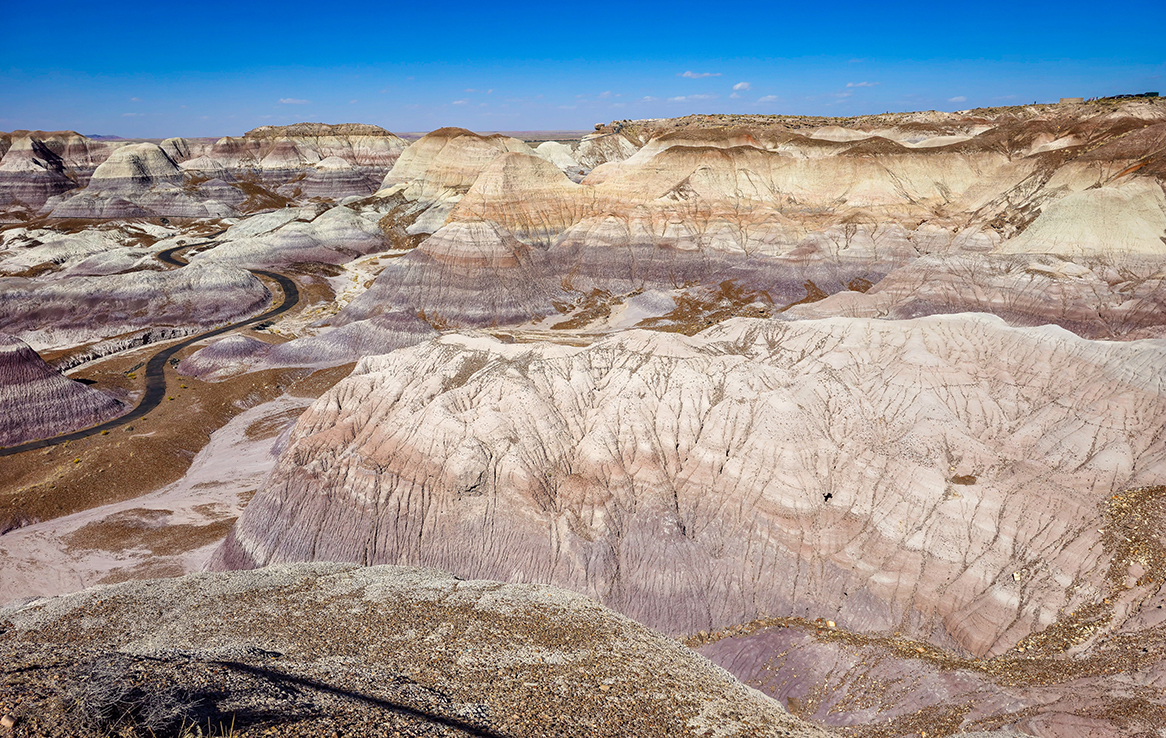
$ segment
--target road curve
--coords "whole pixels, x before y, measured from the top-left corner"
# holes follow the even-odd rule
[[[147,363],[145,371],[145,393],[134,408],[128,413],[95,426],[61,435],[0,449],[0,457],[61,444],[99,434],[137,420],[158,407],[166,395],[165,367],[172,356],[183,349],[197,342],[275,317],[289,310],[299,302],[300,296],[296,283],[284,275],[270,271],[253,269],[248,271],[258,276],[268,278],[279,284],[284,294],[282,302],[277,306],[255,317],[193,336],[154,354]],[[156,258],[165,263],[181,267],[188,263],[176,257],[175,252],[192,247],[188,245],[160,251]]]

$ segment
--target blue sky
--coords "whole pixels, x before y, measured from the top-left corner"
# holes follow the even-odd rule
[[[557,5],[543,3],[333,4],[292,0],[276,5],[211,2],[186,7],[134,0],[113,6],[63,1],[41,18],[14,23],[0,48],[0,129],[72,129],[84,133],[134,137],[238,135],[254,126],[309,121],[375,123],[395,131],[424,131],[451,124],[478,130],[586,129],[611,119],[678,116],[696,112],[854,115],[889,110],[955,109],[1166,89],[1166,44],[1159,33],[1166,20],[1166,2],[1017,2],[876,4],[846,0],[790,5],[770,3],[657,2]]]

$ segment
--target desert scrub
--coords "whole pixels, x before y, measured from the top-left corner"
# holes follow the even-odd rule
[[[196,716],[197,701],[168,678],[158,675],[144,675],[137,669],[134,659],[120,654],[100,656],[78,664],[71,679],[61,688],[60,699],[72,722],[79,730],[98,735],[181,736],[194,735],[188,727],[197,723]]]

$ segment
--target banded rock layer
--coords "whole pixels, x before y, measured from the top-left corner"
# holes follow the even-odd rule
[[[123,413],[126,409],[123,403],[95,389],[69,379],[47,365],[31,347],[15,337],[0,332],[0,408],[0,448],[49,437],[98,424]]]
[[[393,216],[408,235],[428,236],[419,249],[387,266],[368,293],[345,309],[338,322],[364,319],[388,309],[425,313],[457,328],[522,323],[573,309],[595,293],[604,299],[626,299],[639,290],[674,290],[686,284],[751,292],[771,311],[837,294],[805,315],[919,315],[971,309],[995,312],[1022,326],[1053,322],[1088,335],[1123,336],[1155,324],[1160,291],[1150,278],[1166,254],[1166,148],[1166,106],[1129,105],[1118,108],[939,115],[933,120],[871,120],[852,130],[830,125],[803,131],[801,123],[754,119],[741,126],[710,126],[674,120],[675,129],[660,131],[636,121],[647,142],[630,156],[598,166],[578,184],[560,170],[565,152],[548,146],[534,153],[518,142],[451,129],[439,130],[410,145],[388,175],[378,196],[401,198]],[[981,291],[977,270],[962,267],[980,258],[991,273],[1009,269],[1027,254],[1055,254],[1092,270],[1107,283],[1095,298],[1089,285],[1038,285],[1031,300],[1011,289],[1012,275]],[[912,262],[922,256],[957,262],[946,276],[958,293],[927,294],[928,285],[913,299],[853,296],[902,267],[901,283],[918,283]],[[1127,282],[1138,284],[1137,305],[1124,296]],[[1097,302],[1103,310],[1100,322],[1088,314]]]
[[[69,347],[145,328],[174,327],[197,329],[228,323],[258,311],[271,300],[271,293],[257,277],[242,269],[212,263],[195,264],[173,271],[140,271],[114,275],[48,280],[14,277],[0,278],[0,325],[39,349],[50,347]]]
[[[487,337],[451,335],[381,357],[371,357],[304,413],[266,488],[258,493],[212,562],[222,569],[310,559],[437,566],[464,576],[553,583],[579,591],[667,633],[689,633],[743,623],[768,613],[829,617],[856,632],[898,630],[960,653],[997,655],[1076,608],[1108,595],[1101,501],[1122,490],[1160,482],[1166,474],[1166,409],[1161,370],[1166,351],[1159,342],[1091,343],[1058,328],[1013,329],[987,316],[950,316],[892,323],[839,319],[790,323],[736,319],[691,338],[638,331],[615,335],[583,349],[548,345],[505,345]],[[1116,625],[1155,590],[1147,583],[1122,594]]]

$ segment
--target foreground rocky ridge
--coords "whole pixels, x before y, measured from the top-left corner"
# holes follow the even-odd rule
[[[171,735],[184,721],[231,727],[231,735],[319,735],[334,731],[364,735],[615,736],[757,735],[820,738],[827,733],[786,713],[782,707],[680,644],[573,593],[550,587],[461,580],[436,570],[317,564],[279,567],[248,573],[205,575],[105,587],[1,611],[0,651],[9,667],[0,681],[0,709],[14,712],[16,736],[97,734],[117,725]]]

